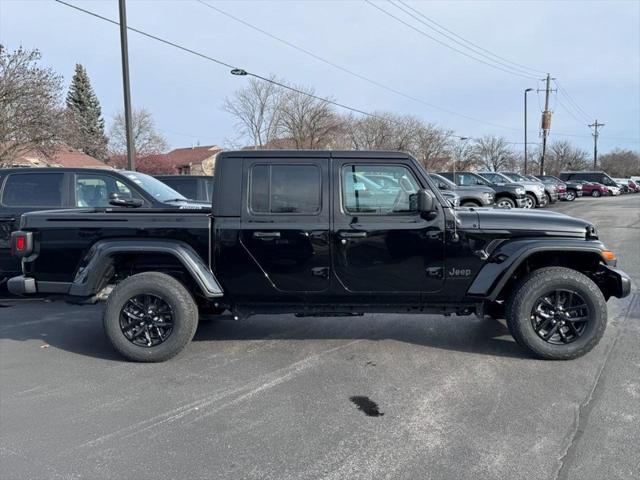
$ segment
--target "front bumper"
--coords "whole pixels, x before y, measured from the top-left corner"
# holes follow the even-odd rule
[[[626,273],[619,269],[607,266],[605,267],[607,293],[611,296],[619,298],[627,297],[631,291],[631,279]]]

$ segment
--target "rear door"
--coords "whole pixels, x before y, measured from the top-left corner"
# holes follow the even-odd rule
[[[63,208],[69,204],[68,187],[68,176],[63,172],[38,172],[36,168],[33,172],[17,172],[6,175],[0,186],[0,282],[5,278],[19,274],[21,270],[20,260],[10,255],[10,239],[11,233],[19,228],[20,217],[23,213],[40,210]]]
[[[334,268],[339,281],[349,293],[373,296],[388,296],[391,302],[417,302],[441,290],[443,285],[444,251],[444,222],[442,212],[432,218],[423,218],[417,210],[416,193],[420,188],[430,188],[408,159],[406,163],[388,162],[381,160],[369,160],[356,163],[350,159],[333,161],[334,201]]]
[[[243,198],[248,202],[243,207],[241,222],[240,243],[258,267],[266,282],[258,284],[256,296],[267,293],[294,294],[299,298],[301,293],[322,291],[328,288],[330,272],[328,158],[307,158],[266,161],[258,158],[244,158]]]

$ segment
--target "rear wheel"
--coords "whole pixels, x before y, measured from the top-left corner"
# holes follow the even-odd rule
[[[496,201],[496,207],[501,208],[515,208],[516,206],[515,202],[510,198],[508,197],[499,197]]]
[[[567,190],[565,198],[568,201],[574,201],[576,197],[576,195],[575,191],[571,190]]]
[[[143,362],[158,362],[166,360],[176,355],[193,339],[198,323],[198,310],[193,298],[181,282],[170,276],[159,272],[145,272],[128,277],[116,286],[107,300],[103,322],[106,334],[116,350],[129,360]]]
[[[591,195],[593,195],[591,196],[596,198],[601,196],[601,192],[598,190],[593,190],[591,194]]]
[[[507,325],[516,342],[540,359],[563,360],[578,358],[594,348],[603,336],[607,321],[607,309],[605,299],[597,285],[589,278],[580,272],[562,267],[548,267],[533,272],[522,280],[509,297],[506,308]]]

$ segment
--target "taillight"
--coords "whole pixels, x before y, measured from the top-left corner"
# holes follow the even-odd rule
[[[30,255],[33,250],[33,236],[31,232],[17,231],[12,233],[11,249],[12,255],[20,257],[24,257]]]

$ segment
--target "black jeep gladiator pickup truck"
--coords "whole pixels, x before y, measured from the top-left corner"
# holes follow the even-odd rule
[[[215,314],[228,310],[238,319],[258,313],[294,313],[300,316],[350,316],[367,312],[468,314],[505,318],[513,336],[524,349],[543,359],[573,359],[590,351],[602,337],[607,323],[607,299],[630,294],[630,277],[615,268],[615,255],[599,241],[593,224],[557,213],[486,208],[453,208],[442,196],[422,166],[413,157],[396,152],[283,151],[224,151],[217,156],[211,214],[160,210],[97,208],[28,213],[22,216],[20,230],[11,235],[13,253],[22,257],[23,275],[11,278],[8,286],[14,294],[44,293],[90,303],[110,289],[104,313],[104,329],[113,346],[131,361],[163,361],[179,353],[194,336],[200,313]]]

